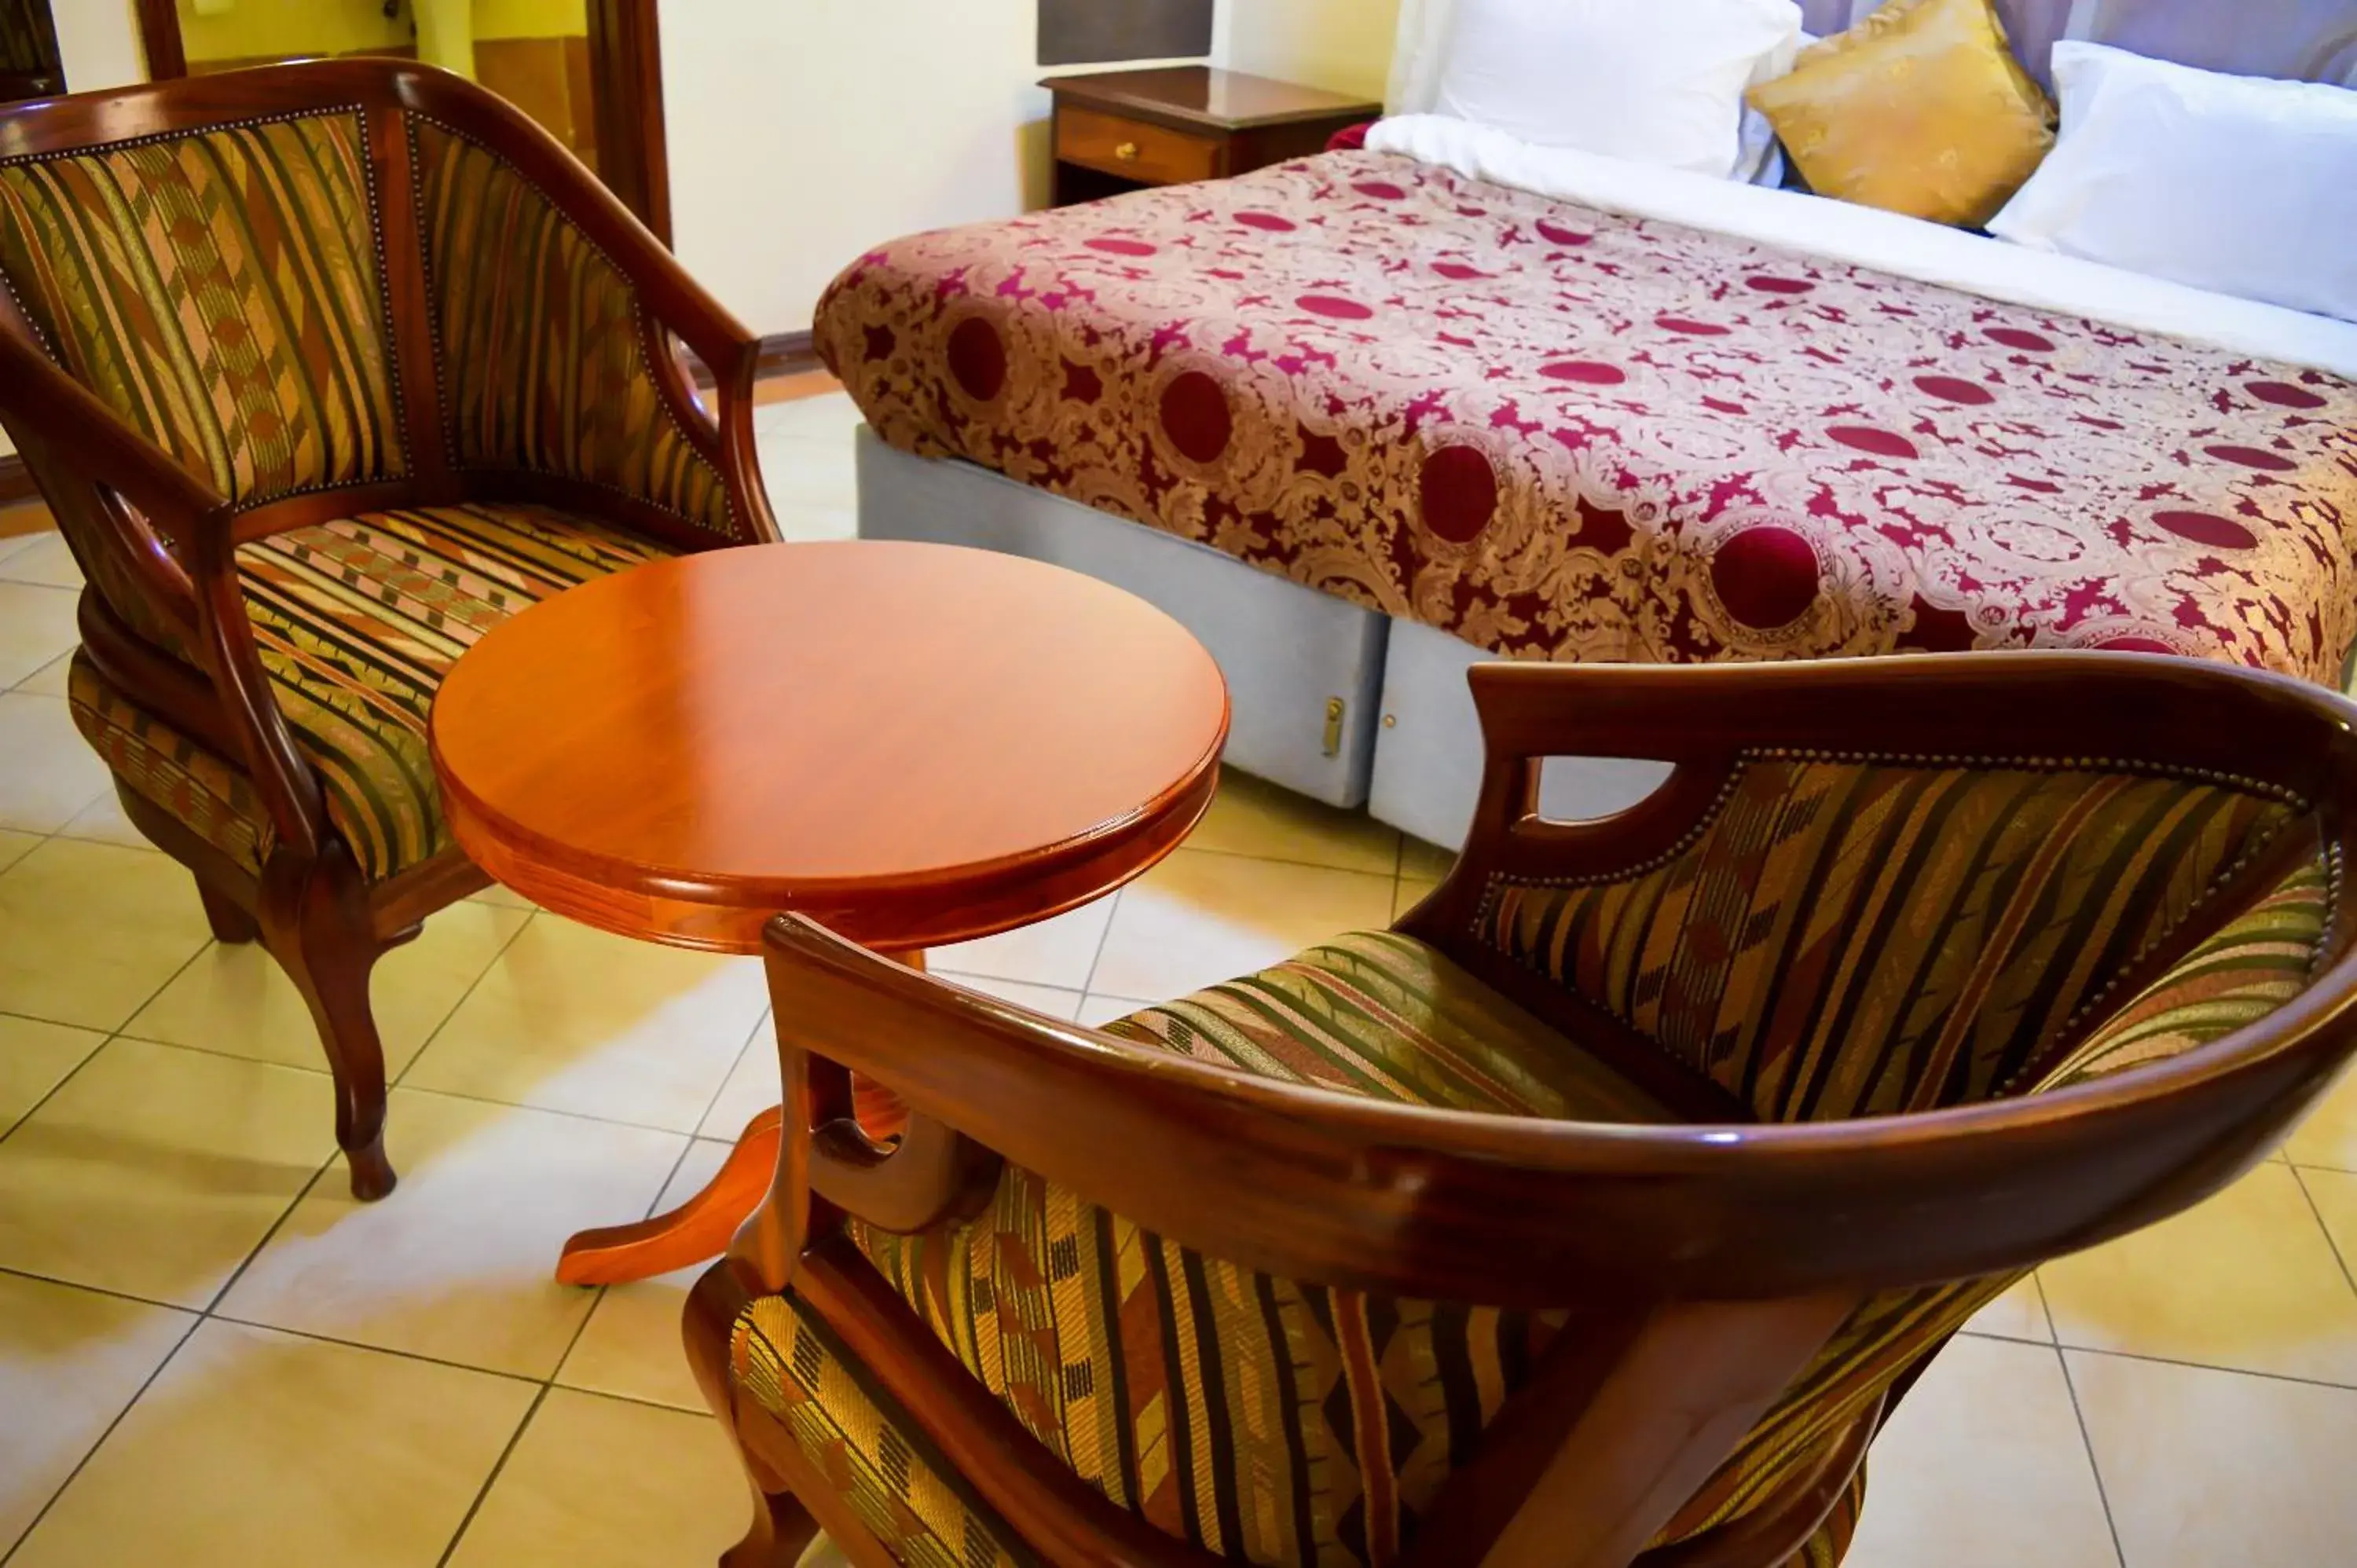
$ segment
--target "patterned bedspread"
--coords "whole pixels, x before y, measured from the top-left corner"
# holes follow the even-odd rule
[[[961,457],[1383,611],[1420,620],[1503,653],[1568,660],[1680,661],[2042,646],[2171,650],[2338,682],[2357,627],[2357,388],[2330,376],[2011,306],[1670,224],[1623,218],[1465,179],[1392,155],[1334,153],[1240,178],[901,240],[863,257],[835,283],[818,313],[818,345],[881,437],[906,451]]]

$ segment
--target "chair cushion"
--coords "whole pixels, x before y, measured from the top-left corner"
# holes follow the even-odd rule
[[[752,1302],[735,1329],[731,1353],[732,1380],[782,1422],[804,1454],[898,1562],[917,1568],[1032,1568],[1036,1561],[1015,1532],[973,1493],[957,1471],[940,1456],[909,1413],[878,1386],[821,1318],[791,1291]]]
[[[382,881],[450,846],[425,736],[431,700],[444,675],[463,651],[500,621],[566,588],[670,552],[588,520],[533,506],[472,504],[362,514],[271,536],[240,547],[239,564],[260,659],[301,752],[320,775],[328,815],[369,879]],[[246,868],[258,871],[273,839],[244,769],[102,687],[95,679],[77,683],[75,709],[83,732],[129,786],[181,818]]]
[[[1346,934],[1259,972],[1133,1015],[1107,1026],[1107,1032],[1178,1055],[1218,1062],[1262,1076],[1412,1104],[1560,1120],[1660,1122],[1674,1120],[1670,1111],[1572,1045],[1563,1036],[1419,941],[1392,931]]]

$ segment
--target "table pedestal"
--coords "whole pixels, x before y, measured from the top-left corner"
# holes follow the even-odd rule
[[[712,1260],[726,1252],[738,1229],[767,1196],[774,1176],[782,1132],[782,1110],[773,1107],[756,1115],[744,1130],[723,1166],[701,1190],[675,1208],[634,1223],[587,1230],[568,1239],[554,1273],[560,1283],[587,1286],[624,1283],[643,1280]],[[907,1110],[891,1091],[856,1074],[853,1078],[854,1113],[861,1128],[880,1145],[899,1135],[906,1124]],[[927,966],[923,952],[891,955],[920,972]]]

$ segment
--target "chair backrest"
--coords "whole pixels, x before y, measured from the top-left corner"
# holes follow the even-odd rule
[[[48,354],[124,420],[241,509],[321,489],[403,478],[410,471],[394,384],[390,298],[380,250],[382,223],[360,110],[283,116],[0,163],[0,278]]]
[[[0,408],[91,579],[119,619],[173,651],[194,622],[185,575],[225,570],[229,547],[198,549],[199,514],[232,518],[239,541],[362,510],[483,499],[542,501],[694,546],[760,538],[768,530],[748,462],[734,460],[682,371],[682,342],[721,376],[723,413],[748,436],[753,341],[554,138],[500,100],[457,76],[402,60],[347,59],[199,77],[0,109]]]
[[[1477,938],[1516,962],[1556,980],[1771,1122],[1833,1120],[1967,1105],[2026,1087],[2129,986],[2281,880],[2286,857],[2312,865],[2323,851],[2297,796],[2260,782],[2162,766],[2063,756],[2001,764],[1975,757],[1807,756],[1745,752],[1706,816],[1676,852],[1587,877],[1494,877],[1477,920]]]
[[[1491,765],[1472,840],[1447,882],[1401,926],[1633,1078],[1687,1079],[1726,1119],[1682,1125],[1558,1122],[1430,1109],[1286,1084],[1030,1017],[909,974],[794,921],[772,928],[770,970],[794,1121],[811,1128],[741,1251],[741,1265],[820,1306],[858,1300],[870,1359],[917,1365],[938,1340],[977,1382],[1007,1381],[1028,1340],[969,1359],[935,1306],[985,1253],[1016,1258],[996,1334],[1038,1334],[1044,1306],[1097,1276],[1136,1282],[1104,1303],[1123,1335],[1173,1328],[1213,1359],[1249,1348],[1255,1313],[1329,1401],[1329,1424],[1374,1413],[1397,1463],[1368,1474],[1370,1425],[1314,1451],[1344,1496],[1394,1509],[1389,1548],[1369,1556],[1363,1508],[1325,1535],[1364,1562],[1672,1563],[1777,1563],[1800,1548],[1844,1490],[1892,1391],[1975,1309],[2025,1268],[2177,1213],[2255,1164],[2357,1050],[2357,960],[2340,877],[2357,829],[2357,708],[2319,689],[2238,671],[2137,656],[2029,654],[1675,669],[1496,666],[1475,671]],[[1006,1520],[1092,1518],[1070,1476],[1153,1520],[1072,1437],[1041,1438],[1053,1382],[1008,1395],[1009,1430],[970,1405],[927,1406],[927,1436],[962,1453],[1006,1451],[964,1478]],[[1644,757],[1676,765],[1661,793],[1613,821],[1566,825],[1536,817],[1538,764],[1555,755]],[[845,1066],[900,1093],[915,1115],[908,1144],[880,1162],[848,1133]],[[1351,1356],[1399,1402],[1365,1403]]]

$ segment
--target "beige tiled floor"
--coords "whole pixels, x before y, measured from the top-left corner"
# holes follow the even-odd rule
[[[53,546],[1,542],[0,820],[0,1561],[8,1568],[113,1568],[136,1563],[407,1568],[708,1565],[743,1526],[742,1485],[680,1355],[677,1319],[693,1272],[602,1293],[558,1288],[545,1272],[571,1230],[652,1211],[694,1190],[774,1090],[775,1067],[756,967],[640,947],[570,927],[497,891],[445,913],[379,970],[376,996],[396,1073],[391,1144],[404,1181],[385,1205],[352,1205],[331,1143],[328,1082],[296,998],[259,952],[211,944],[184,873],[154,851],[123,845],[103,779],[66,722],[59,679],[72,626],[49,599],[70,572]],[[2268,1568],[2357,1563],[2357,1087],[2344,1086],[2276,1161],[2185,1219],[2045,1270],[1987,1308],[1917,1387],[1878,1447],[1857,1568]],[[1433,886],[1447,855],[1239,778],[1187,849],[1130,890],[1038,929],[934,954],[941,973],[1054,1015],[1095,1023],[1350,926],[1379,925]],[[830,398],[761,410],[764,456],[790,532],[806,539],[850,532],[846,408]]]

